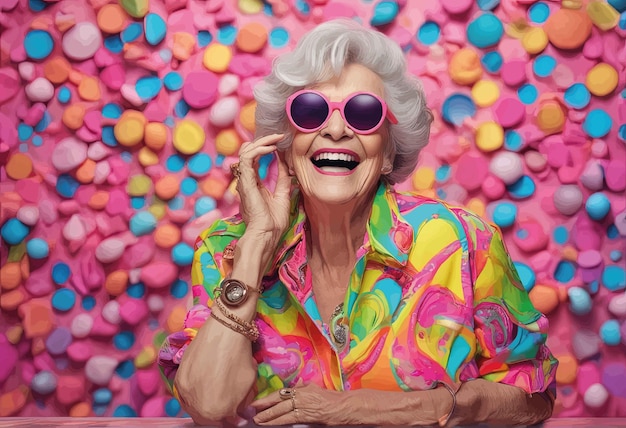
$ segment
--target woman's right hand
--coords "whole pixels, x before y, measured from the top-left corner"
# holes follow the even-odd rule
[[[242,239],[251,238],[258,242],[271,246],[270,258],[280,238],[287,227],[289,221],[291,180],[286,163],[278,153],[276,143],[283,138],[284,134],[274,134],[259,138],[255,141],[242,144],[239,156],[239,167],[240,175],[236,186],[240,199],[240,212],[246,225],[246,231]],[[277,153],[278,176],[273,194],[261,180],[258,174],[258,162],[261,157],[272,152]]]

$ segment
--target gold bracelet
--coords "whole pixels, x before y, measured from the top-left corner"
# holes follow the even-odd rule
[[[250,331],[246,329],[238,324],[232,324],[218,317],[212,312],[211,312],[210,316],[219,322],[226,327],[238,333],[243,335],[251,341],[254,342],[258,339],[258,332]]]
[[[232,321],[241,326],[254,333],[258,337],[259,333],[257,325],[253,321],[249,322],[242,319],[237,316],[228,310],[220,300],[218,295],[215,301],[217,306],[223,315]]]

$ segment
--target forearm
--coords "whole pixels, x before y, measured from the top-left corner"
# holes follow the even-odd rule
[[[212,317],[207,319],[185,351],[176,375],[175,385],[184,409],[197,421],[217,421],[236,416],[237,409],[254,398],[251,392],[256,379],[257,365],[253,358],[251,342],[246,336],[230,329]],[[265,249],[260,242],[246,241],[242,238],[236,248],[231,276],[254,288],[259,288],[262,275],[262,253]],[[246,321],[252,321],[256,316],[258,293],[250,293],[247,301],[239,307],[227,309],[238,317]],[[215,303],[212,308],[214,315],[226,322],[232,323],[223,314]]]
[[[453,400],[449,391],[443,387],[431,390],[410,392],[390,392],[365,389],[346,392],[341,399],[339,408],[330,424],[337,425],[352,425],[425,426],[438,425],[440,419],[444,419],[452,409]],[[512,386],[478,379],[464,383],[457,393],[455,410],[445,427],[483,423],[505,425],[534,424],[549,418],[552,412],[552,404],[539,394],[534,394],[531,398],[522,389]]]

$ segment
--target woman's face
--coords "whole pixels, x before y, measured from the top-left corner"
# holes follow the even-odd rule
[[[320,130],[308,133],[296,130],[293,141],[285,156],[287,163],[296,175],[303,193],[308,197],[327,204],[342,204],[372,196],[381,176],[381,168],[391,169],[391,160],[385,157],[385,146],[387,142],[387,121],[376,131],[367,135],[355,133],[344,121],[339,111],[335,110],[328,121]],[[354,92],[370,92],[384,99],[384,86],[379,76],[367,68],[359,64],[351,64],[345,66],[340,76],[307,88],[323,93],[331,102],[340,102]],[[323,162],[324,159],[335,159],[335,162]]]

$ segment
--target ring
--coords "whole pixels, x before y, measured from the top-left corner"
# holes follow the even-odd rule
[[[232,173],[234,177],[239,178],[241,173],[239,167],[239,162],[237,162],[230,165],[231,174]]]
[[[295,396],[295,390],[292,388],[284,388],[279,390],[279,395],[282,400],[285,400],[296,397]]]
[[[292,407],[292,411],[296,412],[299,410],[296,407],[295,399],[295,395],[292,395],[291,397]]]

